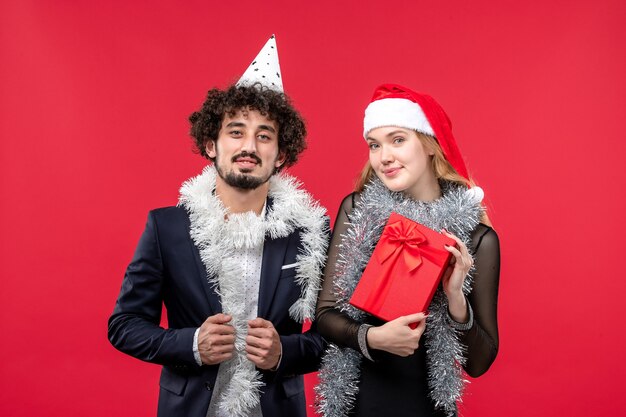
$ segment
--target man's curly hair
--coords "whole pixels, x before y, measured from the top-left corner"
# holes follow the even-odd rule
[[[297,160],[299,155],[306,147],[305,139],[306,131],[304,120],[292,105],[289,98],[283,93],[276,92],[258,83],[250,86],[239,86],[233,85],[224,91],[214,88],[209,91],[200,111],[194,112],[189,118],[191,125],[190,134],[194,140],[197,152],[207,159],[211,159],[206,152],[206,143],[211,140],[217,140],[225,114],[232,117],[240,110],[246,108],[256,111],[278,123],[278,141],[279,151],[285,155],[285,163],[277,170],[293,165]]]

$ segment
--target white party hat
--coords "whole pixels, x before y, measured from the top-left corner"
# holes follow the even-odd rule
[[[238,86],[250,86],[255,83],[259,83],[273,90],[280,92],[284,92],[283,87],[275,36],[272,35],[236,84]]]

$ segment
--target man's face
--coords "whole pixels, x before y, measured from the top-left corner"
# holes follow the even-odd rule
[[[208,142],[206,146],[207,155],[211,158],[215,158],[215,165],[219,176],[224,182],[232,187],[243,189],[255,189],[268,181],[275,169],[281,166],[285,159],[279,156],[278,137],[278,124],[262,115],[257,110],[243,109],[238,110],[234,116],[225,114],[217,140]]]

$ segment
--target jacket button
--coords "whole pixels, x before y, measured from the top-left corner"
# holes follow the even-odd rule
[[[213,390],[212,389],[212,385],[207,381],[206,383],[205,381],[205,388],[209,391]]]

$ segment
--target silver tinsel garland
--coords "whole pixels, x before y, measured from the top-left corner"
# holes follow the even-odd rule
[[[363,323],[366,313],[351,306],[349,300],[366,266],[390,214],[395,212],[435,230],[444,228],[457,236],[469,247],[471,234],[479,222],[483,208],[466,188],[447,182],[441,182],[443,196],[434,202],[422,202],[408,198],[405,194],[390,191],[378,178],[374,178],[365,188],[360,199],[349,218],[350,225],[341,240],[334,279],[334,289],[338,308],[350,317]],[[437,291],[429,307],[429,315],[424,335],[427,358],[429,394],[436,408],[443,410],[449,415],[454,415],[457,403],[461,398],[465,381],[462,371],[464,360],[464,348],[460,342],[458,333],[447,323],[447,299],[441,287]],[[362,356],[360,352],[331,344],[325,354],[319,376],[320,382],[316,389],[316,408],[323,417],[345,417],[353,407],[357,396]],[[471,291],[471,270],[464,282],[463,290],[466,295]]]
[[[210,282],[220,299],[223,312],[232,315],[232,324],[236,332],[235,351],[233,358],[220,364],[218,379],[224,381],[223,385],[217,384],[210,406],[209,415],[216,415],[218,407],[222,415],[237,417],[247,417],[259,411],[261,390],[264,384],[260,374],[253,363],[247,359],[246,352],[247,321],[244,313],[246,293],[242,267],[233,257],[235,250],[260,246],[268,236],[274,239],[287,236],[296,230],[300,229],[301,245],[297,258],[295,283],[301,287],[301,296],[289,309],[290,316],[298,322],[313,318],[327,249],[325,210],[306,193],[295,178],[283,173],[273,176],[270,180],[269,196],[274,204],[268,207],[264,219],[252,213],[231,214],[214,193],[216,185],[216,169],[208,165],[201,174],[185,182],[181,188],[179,203],[189,213],[191,238],[198,248]]]

